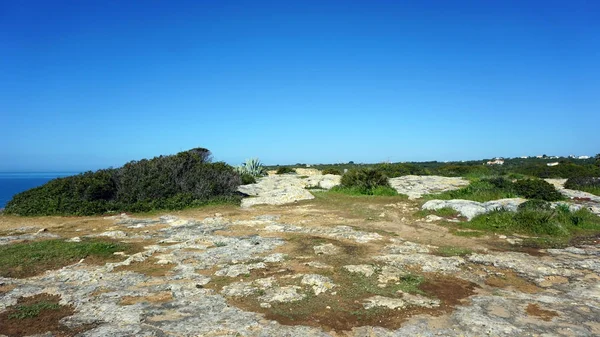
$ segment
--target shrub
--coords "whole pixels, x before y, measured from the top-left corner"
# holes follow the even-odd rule
[[[361,194],[373,195],[375,192],[380,193],[390,193],[391,186],[389,184],[387,176],[380,171],[374,169],[365,168],[361,169],[351,169],[342,176],[341,181],[340,188],[345,189],[351,189],[357,191]]]
[[[383,173],[390,178],[403,176],[410,175],[426,175],[428,174],[425,169],[416,165],[407,163],[383,163],[375,166],[375,169]]]
[[[256,179],[255,178],[252,174],[247,173],[243,173],[240,175],[241,179],[241,184],[244,185],[252,184],[256,183]]]
[[[135,212],[148,211],[155,209],[179,209],[213,202],[232,201],[239,201],[236,191],[241,181],[240,177],[231,166],[221,162],[210,163],[210,151],[200,148],[169,156],[161,156],[148,160],[132,161],[117,169],[100,170],[95,172],[88,172],[74,176],[55,179],[42,186],[17,194],[6,206],[6,213],[22,215],[88,215],[127,211]]]
[[[447,164],[449,165],[444,165],[437,168],[437,174],[444,176],[450,176],[454,177],[463,176],[474,176],[479,177],[489,175],[493,172],[491,170],[488,166],[478,165],[467,165]]]
[[[600,195],[600,177],[573,177],[575,178],[570,178],[565,182],[564,187],[570,189],[579,190],[583,191],[597,195]]]
[[[495,178],[490,178],[484,179],[481,181],[487,182],[494,186],[495,187],[500,189],[509,190],[513,189],[513,182],[503,177],[493,177]]]
[[[517,207],[517,209],[521,211],[528,210],[537,211],[535,210],[544,211],[550,211],[551,209],[551,204],[548,202],[543,200],[531,199],[533,200],[528,200]]]
[[[341,170],[334,168],[326,168],[328,169],[324,169],[322,172],[323,175],[329,174],[338,175],[342,175],[342,174]]]
[[[548,201],[555,201],[563,199],[562,195],[556,190],[554,186],[547,182],[543,180],[537,179],[524,179],[516,181],[514,184],[515,191],[521,196],[528,199],[538,199]]]
[[[287,167],[283,166],[285,167],[279,167],[276,172],[276,174],[281,175],[281,174],[296,173],[296,172],[293,168]]]

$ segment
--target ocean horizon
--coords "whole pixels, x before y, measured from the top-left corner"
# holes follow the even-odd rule
[[[53,179],[79,174],[81,172],[75,172],[62,171],[58,172],[0,172],[0,209],[4,208],[9,201],[17,194],[22,192],[42,185]]]

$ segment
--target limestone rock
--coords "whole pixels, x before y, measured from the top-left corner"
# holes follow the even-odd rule
[[[421,198],[422,195],[430,194],[459,189],[468,185],[470,182],[459,177],[424,176],[408,175],[389,179],[390,184],[398,193],[408,195],[410,200]]]

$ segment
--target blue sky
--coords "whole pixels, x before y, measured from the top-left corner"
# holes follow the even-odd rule
[[[259,157],[267,164],[447,160],[476,159],[498,156],[592,154],[600,152],[600,2],[590,1],[105,1],[3,1],[0,6],[0,171],[86,170],[121,165],[130,160],[174,153],[198,146],[209,148],[216,159],[236,164],[250,157]]]

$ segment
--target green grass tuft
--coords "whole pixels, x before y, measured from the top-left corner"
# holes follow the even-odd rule
[[[20,319],[34,318],[39,316],[40,312],[46,310],[57,310],[61,308],[59,304],[46,301],[42,301],[37,303],[26,305],[18,305],[15,309],[16,311],[8,315],[8,319],[17,319],[22,320]]]

